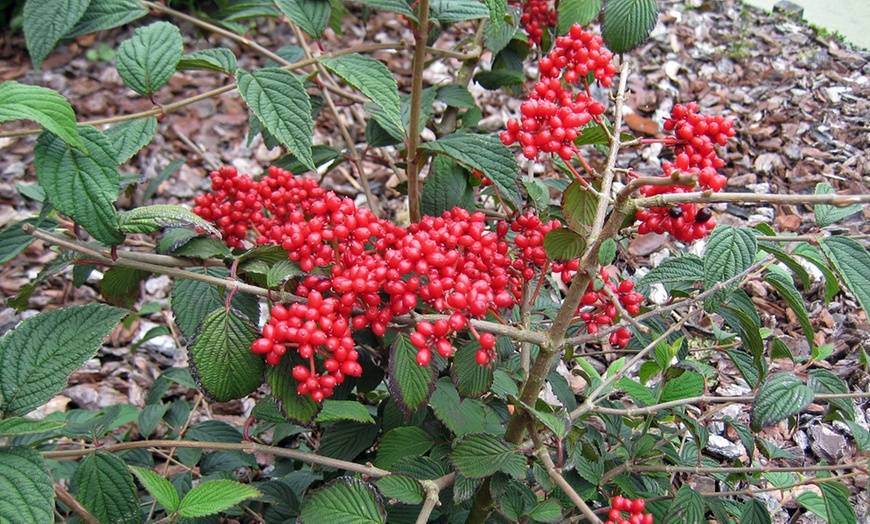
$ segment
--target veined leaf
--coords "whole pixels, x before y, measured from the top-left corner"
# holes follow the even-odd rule
[[[603,36],[605,44],[613,53],[623,53],[633,49],[645,41],[656,24],[658,13],[655,0],[610,0],[604,10]]]
[[[53,229],[59,224],[56,220],[49,218],[32,217],[13,223],[0,232],[0,263],[6,263],[13,259],[34,242],[36,238],[26,232],[21,228],[24,223],[45,229]]]
[[[430,2],[430,18],[437,20],[442,24],[446,24],[489,17],[490,12],[487,5],[476,0],[434,0]]]
[[[845,524],[857,524],[857,517],[853,506],[849,498],[849,489],[844,485],[838,482],[833,481],[818,483],[820,489],[824,500],[828,523]]]
[[[76,499],[101,522],[112,522],[122,524],[139,524],[141,517],[136,487],[124,461],[112,454],[102,450],[97,450],[82,459],[75,475]]]
[[[405,334],[399,334],[395,339],[390,349],[389,366],[389,389],[400,409],[407,415],[426,403],[435,387],[435,372],[433,366],[419,366],[416,362],[416,349]]]
[[[249,73],[239,70],[237,78],[239,92],[244,100],[269,131],[295,155],[309,170],[316,171],[312,156],[313,121],[311,117],[311,104],[309,96],[300,80],[291,72],[276,68],[265,68]]]
[[[870,276],[866,270],[870,265],[870,254],[863,246],[853,239],[840,236],[834,236],[822,240],[820,244],[822,249],[830,260],[850,291],[855,295],[861,308],[866,312],[870,311]]]
[[[750,230],[719,225],[710,234],[704,259],[704,284],[705,290],[729,279],[749,268],[753,262],[757,247],[757,243],[754,235]],[[739,283],[735,282],[705,300],[705,309],[711,312],[715,311]]]
[[[386,433],[380,443],[375,461],[376,466],[382,468],[391,468],[396,461],[407,456],[421,456],[430,450],[434,444],[432,437],[418,427],[414,426],[394,428]]]
[[[26,524],[38,522],[54,522],[53,512],[55,501],[53,480],[40,453],[30,448],[5,446],[0,448],[0,521],[12,524]]]
[[[373,58],[357,54],[349,54],[331,58],[324,58],[320,60],[322,64],[380,106],[392,123],[400,129],[404,129],[400,111],[400,103],[397,83],[392,73],[383,63]]]
[[[126,162],[145,146],[152,141],[156,133],[157,127],[157,119],[150,115],[149,117],[130,120],[113,126],[106,130],[105,134],[112,143],[117,154],[116,159],[117,164],[122,164]]]
[[[119,221],[121,230],[128,233],[151,233],[163,228],[180,228],[185,227],[202,229],[220,238],[220,232],[209,222],[183,207],[175,205],[164,205],[141,206],[120,214]]]
[[[213,49],[207,49],[183,55],[176,67],[177,70],[207,70],[227,73],[234,76],[237,68],[237,59],[234,53],[228,49],[224,48],[215,48]]]
[[[468,478],[482,478],[490,476],[499,471],[506,473],[516,478],[524,478],[526,469],[526,459],[515,448],[500,438],[486,434],[472,434],[464,437],[456,443],[450,455],[450,460],[461,474]]]
[[[415,12],[411,10],[409,4],[404,0],[360,0],[361,4],[378,10],[396,13],[404,16],[416,23],[418,19]]]
[[[825,204],[816,204],[814,208],[816,223],[819,227],[825,227],[833,224],[849,216],[862,211],[863,206],[859,204],[855,204],[843,207],[839,207]],[[815,188],[815,194],[835,194],[833,187],[827,183],[818,183]]]
[[[839,291],[839,282],[836,276],[828,266],[829,265],[824,256],[813,246],[805,242],[801,242],[794,247],[792,254],[803,258],[811,263],[821,271],[824,277],[825,281],[824,297],[826,306]]]
[[[769,524],[772,522],[770,512],[765,504],[761,500],[754,498],[750,498],[744,506],[740,516],[740,524]]]
[[[189,338],[195,333],[208,314],[221,307],[225,307],[225,290],[217,286],[195,280],[180,278],[173,283],[171,304],[176,323],[184,335]],[[232,307],[241,311],[255,324],[259,321],[259,308],[257,299],[252,295],[244,293],[235,293],[232,300]],[[216,267],[208,268],[192,268],[187,271],[206,274],[220,278],[226,278],[230,272],[224,268]]]
[[[38,70],[43,60],[52,50],[60,39],[72,29],[85,12],[89,4],[89,0],[28,0],[24,6],[24,31],[27,47],[32,59],[34,69]]]
[[[491,16],[489,20],[485,21],[484,32],[484,42],[485,48],[491,52],[494,56],[501,52],[510,42],[517,32],[522,14],[520,9],[516,6],[511,5],[509,9],[505,10],[504,4],[503,0],[487,0],[487,4],[500,3],[500,8],[502,12],[500,16],[494,17],[490,8]]]
[[[457,349],[454,355],[453,364],[450,369],[450,375],[460,396],[464,398],[480,398],[488,391],[493,382],[493,369],[489,366],[480,366],[476,361],[476,353],[480,346],[477,340],[473,340]]]
[[[558,4],[557,35],[563,35],[567,34],[571,26],[575,23],[585,26],[595,19],[601,10],[602,4],[602,0],[564,0]]]
[[[363,404],[355,401],[346,401],[325,399],[320,412],[315,420],[320,423],[342,420],[348,420],[363,423],[374,424],[375,422],[368,411]]]
[[[807,312],[804,300],[795,287],[791,277],[783,271],[780,271],[778,267],[772,266],[770,271],[765,275],[764,280],[773,287],[777,292],[787,303],[794,313],[803,330],[810,348],[814,348],[816,345],[814,339],[814,331]]]
[[[692,371],[684,370],[682,374],[666,381],[659,399],[660,402],[668,402],[674,400],[678,400],[700,396],[704,390],[704,380],[702,374]],[[670,368],[673,370],[678,368]]]
[[[300,395],[297,390],[297,382],[291,375],[294,364],[290,358],[284,357],[277,366],[268,366],[266,370],[266,380],[270,387],[272,395],[278,402],[282,413],[287,419],[300,425],[307,425],[312,422],[321,406],[314,402],[309,395]]]
[[[440,154],[432,161],[430,173],[425,180],[421,196],[421,211],[426,216],[439,216],[445,211],[449,211],[457,206],[470,211],[474,209],[474,196],[473,189],[468,182],[468,173],[463,167],[456,165],[452,158]]]
[[[662,524],[702,524],[706,522],[704,518],[704,501],[700,494],[691,488],[688,484],[683,484],[670,504],[662,520]]]
[[[323,523],[340,524],[382,524],[386,522],[387,515],[383,503],[376,489],[370,484],[359,479],[348,477],[339,477],[314,492],[303,508],[299,518],[301,524],[319,524]]]
[[[423,501],[425,494],[419,482],[412,477],[407,475],[395,474],[377,480],[376,485],[383,495],[391,499],[395,499],[406,504],[418,504]]]
[[[653,284],[662,283],[667,291],[678,286],[690,288],[704,279],[704,261],[691,253],[683,256],[667,258],[659,267],[654,268],[636,283],[637,291],[645,295]]]
[[[579,258],[583,253],[586,247],[586,242],[585,238],[575,231],[565,228],[556,228],[551,230],[545,235],[543,244],[547,255],[551,260],[568,261]]]
[[[489,18],[490,22],[497,23],[505,19],[507,6],[505,0],[484,0],[489,10],[490,15]]]
[[[817,393],[828,394],[842,394],[849,393],[848,388],[843,380],[829,370],[819,368],[808,371],[808,380],[807,385]],[[827,401],[841,411],[846,420],[855,420],[855,410],[851,399],[847,398],[841,398],[839,399],[831,399]]]
[[[132,472],[152,496],[169,512],[173,512],[178,508],[179,502],[179,498],[178,493],[173,485],[167,480],[153,471],[145,468],[130,466]]]
[[[814,396],[813,390],[804,384],[794,375],[787,373],[779,373],[769,378],[760,388],[753,403],[751,413],[751,428],[755,431],[759,431],[764,427],[774,424],[787,417],[800,412],[811,402]]]
[[[69,102],[61,95],[53,90],[44,87],[24,85],[14,81],[7,81],[0,84],[0,123],[15,120],[29,120],[37,123],[70,145],[82,151],[88,150],[77,132],[75,114]]]
[[[13,436],[47,432],[59,429],[67,425],[67,421],[35,420],[23,417],[10,417],[0,421],[0,436]],[[0,403],[2,403],[2,398],[0,398]]]
[[[211,480],[202,483],[189,491],[182,499],[178,507],[178,514],[183,517],[191,518],[196,517],[202,517],[218,513],[234,506],[245,500],[261,497],[262,493],[253,487],[233,480]]]
[[[437,381],[435,390],[430,399],[430,404],[437,418],[449,429],[457,435],[480,432],[485,430],[485,407],[479,399],[460,399],[459,394],[449,377],[443,377]]]
[[[289,18],[291,22],[295,24],[313,39],[319,39],[328,23],[331,11],[331,6],[329,0],[276,0],[276,4],[283,14]]]
[[[166,22],[156,22],[150,25],[136,29],[132,38],[125,41],[118,47],[116,63],[117,71],[126,85],[143,96],[151,96],[165,84],[174,73],[183,53],[183,42],[179,29],[173,24]]]
[[[148,8],[138,0],[90,0],[87,9],[76,25],[63,38],[71,38],[81,35],[114,28],[131,22],[148,14]]]

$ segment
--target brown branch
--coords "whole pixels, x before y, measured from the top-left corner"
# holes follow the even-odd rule
[[[66,490],[55,481],[54,486],[56,497],[86,524],[101,524],[99,520],[93,515],[76,499]]]
[[[779,472],[800,473],[812,473],[824,471],[851,470],[851,469],[866,470],[867,464],[866,460],[862,461],[842,464],[832,464],[811,466],[791,467],[758,466],[754,467],[705,467],[683,466],[643,466],[627,465],[625,469],[630,472],[641,473],[649,472],[664,473],[720,474],[745,474]]]
[[[714,193],[705,191],[701,192],[662,194],[651,197],[639,198],[634,201],[636,206],[645,208],[663,206],[669,204],[696,202],[697,203],[718,203],[783,204],[823,204],[841,207],[857,204],[863,204],[870,203],[870,194],[852,195],[824,194],[803,195],[793,194],[722,193]]]
[[[417,9],[419,20],[414,33],[416,42],[412,65],[412,71],[409,127],[407,131],[407,146],[406,150],[409,209],[410,221],[415,224],[421,220],[420,197],[420,187],[421,157],[417,151],[420,141],[420,114],[422,107],[423,75],[425,66],[426,50],[425,45],[428,39],[429,31],[429,0],[419,0]]]
[[[434,508],[440,504],[439,496],[441,491],[455,482],[455,473],[450,473],[434,480],[421,480],[419,481],[423,487],[426,494],[424,503],[416,520],[416,524],[426,524]]]

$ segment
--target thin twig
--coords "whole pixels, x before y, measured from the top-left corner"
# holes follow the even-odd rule
[[[66,490],[55,481],[54,486],[56,497],[86,524],[101,524],[99,520],[92,514],[76,499]]]
[[[808,205],[821,204],[843,207],[849,205],[870,203],[870,194],[851,195],[823,194],[804,195],[796,194],[767,194],[745,193],[714,193],[709,191],[699,192],[663,194],[651,197],[639,198],[634,201],[636,206],[646,208],[663,206],[669,204],[696,202],[697,203],[726,203],[730,202],[745,204],[804,204]]]
[[[419,0],[417,9],[418,15],[418,21],[414,33],[416,45],[412,65],[412,71],[409,125],[407,131],[406,151],[409,209],[410,221],[415,224],[421,220],[420,197],[420,188],[421,156],[417,150],[420,140],[420,114],[422,106],[423,76],[425,65],[426,50],[425,45],[428,39],[429,31],[429,0]]]
[[[439,496],[441,491],[455,482],[455,473],[450,473],[434,480],[421,480],[419,481],[423,487],[426,495],[424,503],[416,520],[416,524],[426,524],[434,508],[440,504]]]

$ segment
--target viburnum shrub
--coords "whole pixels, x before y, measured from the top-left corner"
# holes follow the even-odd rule
[[[728,154],[749,124],[678,96],[656,108],[668,116],[655,136],[632,136],[624,126],[629,77],[647,69],[643,58],[630,52],[645,41],[659,17],[653,0],[567,0],[558,3],[461,0],[347,3],[312,0],[217,4],[204,15],[142,0],[28,0],[23,9],[24,37],[36,72],[59,41],[77,39],[73,54],[96,32],[119,39],[114,66],[127,92],[153,108],[80,124],[72,103],[53,89],[11,81],[0,84],[0,121],[30,120],[40,127],[0,131],[9,144],[38,133],[29,162],[37,184],[17,186],[33,215],[0,231],[0,258],[16,276],[36,238],[56,252],[34,279],[8,298],[9,314],[46,304],[30,298],[40,286],[71,277],[60,297],[4,334],[0,347],[0,522],[191,522],[202,517],[229,521],[387,523],[584,522],[592,524],[772,522],[765,493],[776,490],[778,511],[812,511],[843,524],[858,523],[848,483],[866,481],[866,459],[806,465],[772,439],[804,431],[808,405],[848,429],[848,444],[866,453],[870,437],[855,404],[862,377],[832,372],[833,343],[811,315],[838,297],[837,308],[868,308],[870,256],[852,219],[870,196],[841,194],[823,182],[811,196],[730,192]],[[191,103],[217,96],[236,97],[250,109],[247,138],[221,128],[219,137],[241,147],[178,158],[148,180],[128,174],[163,161],[173,142],[146,148]],[[130,380],[131,405],[111,405],[96,413],[48,404],[86,362],[75,381]],[[767,224],[738,228],[726,204],[814,205],[815,224],[803,224],[800,237],[778,233]],[[174,200],[159,187],[186,162],[186,179],[209,172],[193,197]],[[186,354],[187,366],[165,367],[156,378],[142,371],[157,342]],[[496,130],[486,115],[509,96],[518,97],[517,111]],[[276,155],[259,175],[248,159],[232,157],[255,146]],[[220,74],[221,88],[179,99],[179,89]],[[664,246],[655,258],[636,257],[639,242]],[[171,292],[155,294],[158,274],[171,278]],[[637,154],[652,144],[662,145],[657,158]],[[113,344],[131,348],[99,353],[109,334]],[[201,71],[169,88],[170,78]],[[795,319],[801,340],[783,327]],[[775,304],[760,316],[755,304]]]

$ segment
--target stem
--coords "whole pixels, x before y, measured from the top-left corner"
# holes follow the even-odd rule
[[[725,203],[730,202],[760,204],[804,204],[808,205],[823,204],[843,207],[855,204],[863,204],[870,203],[870,194],[850,195],[826,194],[801,195],[793,194],[721,193],[703,192],[663,194],[644,198],[635,199],[635,204],[639,207],[659,207],[667,204],[686,203],[692,202],[697,203]]]
[[[410,222],[417,223],[421,220],[420,199],[420,185],[419,176],[422,166],[420,162],[421,158],[417,151],[420,141],[419,129],[420,125],[420,115],[422,104],[423,76],[429,30],[429,0],[418,0],[418,15],[419,21],[415,32],[415,47],[411,87],[410,114],[409,128],[407,132],[407,147],[406,151],[407,163],[408,193]]]
[[[423,487],[426,494],[425,501],[416,520],[416,524],[426,524],[433,510],[440,503],[439,498],[440,491],[453,484],[455,477],[455,473],[450,473],[434,480],[421,480],[419,481]]]
[[[66,490],[57,483],[55,481],[54,486],[56,497],[86,524],[100,524],[100,521],[93,515],[76,499]]]
[[[475,33],[470,55],[473,55],[464,60],[454,79],[454,83],[463,87],[467,87],[480,60],[484,35],[484,28],[485,24],[480,24]],[[454,132],[456,125],[456,120],[460,109],[452,106],[445,110],[438,128],[441,136]]]
[[[799,467],[774,467],[770,466],[744,467],[705,467],[683,466],[627,466],[626,470],[631,472],[640,473],[648,472],[669,473],[719,474],[744,474],[779,472],[806,473],[855,469],[864,470],[868,464],[864,461],[841,464],[834,464]]]

